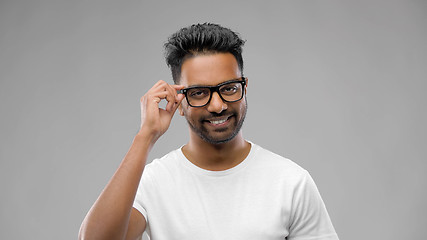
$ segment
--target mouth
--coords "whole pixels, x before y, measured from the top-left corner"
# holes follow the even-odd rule
[[[204,120],[211,125],[217,126],[221,126],[227,124],[232,116],[231,115],[229,116],[225,116],[220,118],[210,119]]]
[[[211,123],[216,125],[221,124],[227,121],[227,119],[224,119],[220,120],[214,120],[208,121]]]

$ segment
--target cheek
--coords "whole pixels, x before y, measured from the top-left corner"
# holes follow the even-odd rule
[[[189,106],[188,105],[186,106],[187,105],[182,105],[179,110],[180,111],[180,115],[186,118],[188,122],[189,121],[193,121],[191,119],[193,115],[191,110]]]
[[[247,105],[246,98],[242,99],[239,107],[240,113],[244,113],[247,109]]]
[[[186,117],[188,114],[189,109],[189,105],[185,102],[186,100],[184,99],[179,106],[178,109],[180,115]]]
[[[247,104],[245,100],[241,105],[239,111],[240,118],[243,119],[246,117],[247,109]]]

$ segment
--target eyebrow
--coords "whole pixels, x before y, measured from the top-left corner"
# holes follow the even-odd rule
[[[238,77],[233,79],[227,80],[216,85],[191,85],[189,86],[184,88],[184,89],[189,88],[204,87],[215,87],[219,85],[225,84],[230,82],[243,80],[244,77],[242,76],[243,77]]]

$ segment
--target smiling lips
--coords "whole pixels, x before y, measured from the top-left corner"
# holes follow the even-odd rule
[[[222,120],[210,121],[210,123],[215,124],[215,125],[224,123],[227,119],[224,119]]]
[[[218,119],[206,120],[210,123],[214,125],[219,125],[224,123],[232,116],[227,116],[220,119]]]

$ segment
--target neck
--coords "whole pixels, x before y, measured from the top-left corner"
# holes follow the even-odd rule
[[[225,143],[217,144],[213,144],[205,141],[197,137],[190,137],[189,143],[182,148],[183,152],[187,159],[197,166],[204,169],[214,171],[219,171],[228,169],[233,167],[239,164],[246,158],[249,153],[251,147],[249,143],[245,141],[241,132],[239,132],[233,139]]]

